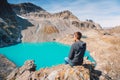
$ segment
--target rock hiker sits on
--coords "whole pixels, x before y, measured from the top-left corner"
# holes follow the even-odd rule
[[[85,53],[86,47],[86,43],[80,40],[82,36],[81,32],[75,32],[74,35],[74,39],[75,43],[72,44],[70,52],[68,57],[65,57],[65,64],[70,64],[68,65],[73,66],[82,65],[83,61],[83,58]]]

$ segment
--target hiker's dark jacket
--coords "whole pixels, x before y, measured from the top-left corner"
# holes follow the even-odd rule
[[[69,58],[74,65],[81,65],[83,62],[83,58],[85,53],[86,47],[86,43],[81,41],[79,41],[75,42],[73,45],[72,43],[71,49],[69,54]]]

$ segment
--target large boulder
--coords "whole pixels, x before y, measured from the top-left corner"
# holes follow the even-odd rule
[[[15,79],[20,80],[29,80],[26,78],[29,78],[30,74],[36,70],[36,65],[35,65],[33,60],[30,60],[26,61],[22,67],[14,69],[12,73],[7,77],[7,80],[17,80]]]

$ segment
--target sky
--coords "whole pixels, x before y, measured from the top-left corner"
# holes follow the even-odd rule
[[[85,21],[87,19],[91,19],[95,22],[100,24],[103,27],[114,27],[120,25],[120,0],[8,0],[9,3],[16,4],[26,2],[30,2],[36,4],[36,5],[41,7],[47,11],[51,13],[62,12],[60,11],[68,10],[70,11],[82,21]]]

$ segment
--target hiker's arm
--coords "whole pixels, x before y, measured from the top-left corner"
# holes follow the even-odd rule
[[[86,51],[86,43],[83,44],[84,51]]]
[[[69,59],[72,60],[74,57],[74,52],[75,54],[74,49],[73,45],[72,44],[69,55]]]

